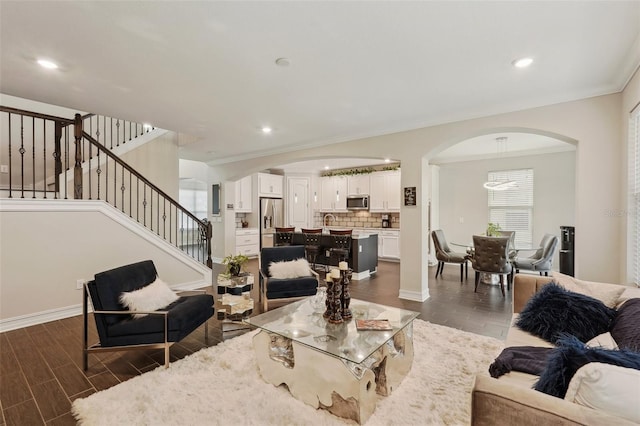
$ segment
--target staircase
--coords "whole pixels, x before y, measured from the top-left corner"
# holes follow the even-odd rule
[[[211,224],[205,219],[199,219],[114,153],[127,144],[133,144],[138,138],[151,136],[151,133],[162,130],[138,123],[92,114],[83,116],[76,114],[74,118],[58,117],[4,106],[0,106],[0,198],[21,198],[101,200],[113,206],[122,214],[130,217],[142,225],[149,231],[168,242],[199,262],[211,267]]]

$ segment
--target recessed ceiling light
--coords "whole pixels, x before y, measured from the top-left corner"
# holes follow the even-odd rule
[[[384,161],[385,163],[389,163],[391,160],[389,158],[385,158]]]
[[[50,69],[57,69],[58,67],[59,66],[55,63],[51,61],[44,59],[38,59],[37,62],[39,65],[45,68]]]
[[[513,66],[517,67],[518,68],[525,68],[531,65],[533,61],[533,59],[529,57],[527,57],[523,58],[517,59],[512,62]]]
[[[277,58],[275,61],[276,65],[283,67],[286,67],[290,65],[290,61],[288,58],[280,57],[282,58]]]
[[[261,127],[263,128],[261,129],[264,134],[270,134],[272,132],[272,128],[267,126],[263,126],[265,127]]]
[[[324,168],[325,170],[329,170],[330,167],[327,165],[325,165]]]

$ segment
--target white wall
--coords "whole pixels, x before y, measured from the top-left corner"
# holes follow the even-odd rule
[[[80,313],[82,291],[76,290],[76,279],[92,279],[96,273],[141,260],[152,259],[161,278],[170,285],[202,286],[211,283],[211,273],[209,269],[184,255],[177,249],[145,230],[142,226],[101,201],[69,200],[4,200],[0,201],[0,313],[0,324],[4,329],[15,320],[23,316],[46,316],[50,314],[55,318],[56,312],[62,312],[62,316],[76,315]]]
[[[533,246],[537,245],[545,233],[550,233],[560,237],[559,226],[564,225],[574,226],[575,210],[575,151],[551,154],[443,164],[440,167],[440,224],[449,242],[466,243],[472,241],[472,234],[481,234],[485,232],[488,221],[487,191],[482,185],[487,180],[488,171],[514,169],[533,169],[534,175]],[[558,252],[554,260],[554,270],[558,268]]]
[[[141,146],[134,150],[122,155],[121,159],[134,168],[152,183],[178,202],[179,194],[179,168],[177,134],[173,132],[168,132]]]
[[[640,101],[640,68],[631,79],[623,93],[622,100],[622,128],[623,140],[629,142],[629,119],[631,111],[639,107]],[[625,231],[631,222],[627,219],[632,215],[640,216],[640,212],[634,210],[629,206],[627,175],[628,177],[628,145],[621,153],[621,169],[623,184],[621,187],[624,201],[624,209],[613,216],[619,217]],[[627,256],[623,256],[623,261],[620,266],[621,274],[627,284],[631,282],[633,262]],[[621,247],[620,249],[622,253],[632,253],[628,246],[632,243],[626,239],[627,232],[625,232],[621,241]]]
[[[622,159],[626,144],[621,131],[622,95],[618,93],[548,106],[418,129],[292,152],[251,159],[212,167],[212,173],[219,177],[233,176],[240,170],[247,174],[281,164],[309,159],[336,157],[361,157],[363,153],[373,156],[398,160],[402,163],[402,187],[417,186],[418,205],[414,207],[402,207],[401,248],[401,293],[407,297],[428,295],[427,248],[427,191],[423,191],[429,184],[428,160],[434,153],[467,139],[484,134],[511,131],[538,133],[576,144],[576,189],[574,222],[576,227],[576,274],[579,278],[596,281],[621,282],[622,236],[624,230],[621,221],[606,214],[607,210],[624,208],[625,200],[622,196]]]

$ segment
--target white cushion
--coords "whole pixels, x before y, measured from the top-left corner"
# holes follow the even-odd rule
[[[175,292],[171,290],[167,284],[158,278],[154,282],[140,289],[130,292],[123,292],[120,297],[120,301],[128,310],[135,311],[155,311],[165,307],[177,300],[179,297]],[[148,314],[133,314],[134,318],[138,318],[146,316]]]
[[[272,262],[269,266],[269,273],[272,278],[281,279],[285,279],[303,277],[312,275],[308,261],[303,258],[290,261]]]
[[[619,349],[618,348],[617,344],[609,332],[605,332],[595,337],[586,343],[587,346],[592,347],[600,347],[606,349],[615,350]]]
[[[619,298],[625,290],[626,286],[615,284],[585,281],[563,274],[553,271],[552,276],[556,282],[567,290],[586,295],[601,301],[607,306],[614,309],[617,306]]]
[[[595,409],[604,411],[625,418],[634,422],[640,423],[640,370],[631,369],[603,363],[588,363],[579,369],[572,378],[565,396],[565,400]]]
[[[623,303],[630,299],[636,298],[640,298],[640,288],[633,286],[626,286],[624,287],[624,291],[622,294],[618,299],[617,306],[616,304],[616,309],[619,309],[621,307]]]

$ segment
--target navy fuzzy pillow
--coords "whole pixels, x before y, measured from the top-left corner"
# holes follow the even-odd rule
[[[517,327],[550,342],[555,343],[560,333],[566,333],[576,336],[581,342],[586,342],[599,335],[608,331],[616,312],[600,301],[591,297],[569,291],[553,282],[546,285],[527,302],[516,323]]]
[[[618,347],[632,350],[640,352],[640,298],[635,298],[627,301],[619,308],[612,323],[610,332]]]
[[[640,353],[627,350],[612,350],[588,347],[573,336],[565,335],[558,340],[558,346],[552,350],[547,359],[547,364],[535,386],[537,390],[556,397],[564,398],[571,380],[577,370],[586,364],[592,362],[603,363],[640,370]]]

